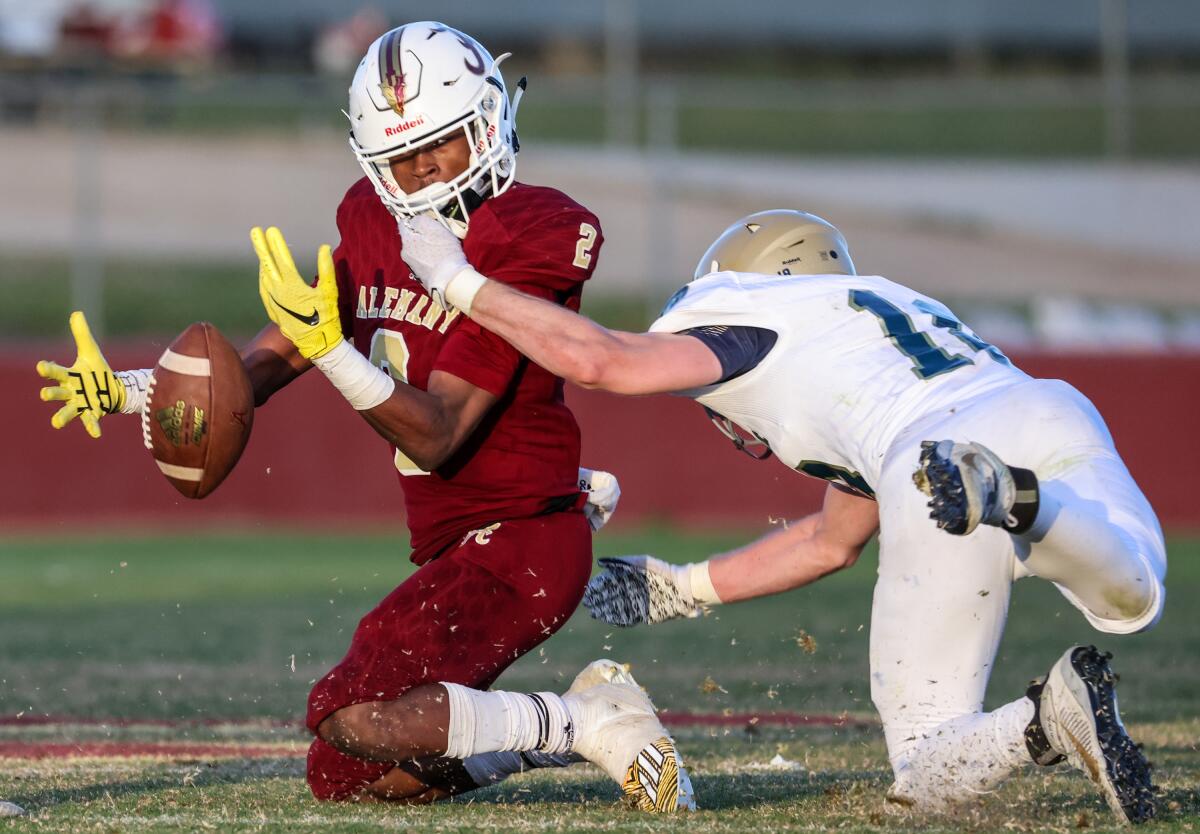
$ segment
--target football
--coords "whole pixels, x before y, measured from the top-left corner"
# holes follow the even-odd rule
[[[237,463],[250,436],[253,420],[254,402],[251,384],[237,352],[212,323],[200,322],[191,325],[173,341],[159,359],[147,387],[147,397],[141,417],[144,444],[150,451],[160,471],[183,496],[195,499],[203,498],[216,489]]]

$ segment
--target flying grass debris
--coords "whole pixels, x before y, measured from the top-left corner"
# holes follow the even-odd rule
[[[817,649],[817,642],[805,629],[799,629],[793,639],[796,644],[807,654],[811,655],[816,653]]]

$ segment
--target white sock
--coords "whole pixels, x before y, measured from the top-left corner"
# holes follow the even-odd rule
[[[452,683],[440,683],[447,690],[450,712],[446,756],[465,760],[476,754],[503,751],[537,751],[558,754],[571,752],[574,741],[574,723],[566,705],[557,694],[546,692],[529,694],[500,691],[480,691]]]
[[[1034,713],[1033,701],[1023,697],[988,713],[978,713],[955,718],[923,733],[925,738],[912,747],[904,757],[905,762],[896,768],[895,782],[888,794],[911,800],[915,806],[929,810],[943,809],[995,789],[1016,769],[1031,762],[1024,738],[1024,731]]]
[[[463,760],[463,766],[478,786],[484,787],[504,781],[508,776],[521,773],[532,769],[549,768],[561,768],[586,760],[575,754],[551,754],[534,751],[501,751],[478,754]]]

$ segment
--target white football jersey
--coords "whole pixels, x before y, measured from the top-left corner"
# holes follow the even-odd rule
[[[942,303],[879,276],[812,275],[806,276],[718,272],[690,282],[672,298],[650,331],[675,332],[706,325],[739,325],[769,329],[778,335],[777,343],[755,368],[726,382],[682,392],[766,441],[783,463],[807,474],[845,484],[873,496],[885,452],[902,431],[928,416],[939,415],[984,392],[1027,379],[998,349],[981,340]]]

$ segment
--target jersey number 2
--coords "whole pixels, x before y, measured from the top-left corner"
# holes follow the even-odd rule
[[[572,265],[585,270],[590,265],[592,257],[591,250],[596,242],[597,232],[595,227],[585,222],[579,225],[579,239],[576,245],[575,256]]]
[[[896,305],[869,290],[855,289],[849,291],[849,305],[856,310],[866,310],[877,317],[885,334],[901,352],[913,362],[913,374],[922,379],[928,379],[964,366],[974,364],[974,359],[955,353],[951,353],[935,344],[926,332],[917,329],[909,315]],[[946,310],[919,300],[913,303],[917,309],[930,315],[934,326],[948,331],[974,351],[987,353],[996,361],[1006,365],[1011,364],[1000,350],[973,334],[963,331],[963,325]]]

